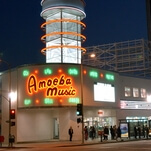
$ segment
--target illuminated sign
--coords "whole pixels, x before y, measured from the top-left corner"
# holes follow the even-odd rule
[[[97,82],[99,83],[93,84],[96,80],[102,82],[106,80],[114,80],[115,76],[114,74],[103,73],[105,72],[98,69],[96,69],[86,66],[82,70],[81,65],[73,64],[59,64],[54,64],[31,65],[28,66],[22,67],[21,66],[18,70],[18,106],[19,108],[26,107],[35,107],[58,106],[70,106],[78,104],[82,103],[81,102],[81,73],[83,76],[83,82],[84,88],[87,87],[91,93],[89,95],[93,98],[94,96],[94,100],[91,101],[98,101],[115,102],[115,90],[114,85],[102,83]],[[93,92],[94,89],[94,94]]]
[[[105,75],[107,80],[109,80],[113,81],[114,79],[114,75],[110,74],[107,74]]]
[[[98,76],[98,72],[94,71],[90,71],[89,76],[90,74],[90,78],[91,77],[97,78]]]
[[[115,102],[115,87],[111,84],[101,83],[97,82],[99,83],[95,83],[94,86],[94,100],[97,101],[111,102]]]
[[[64,74],[60,75],[59,79],[58,77],[45,79],[39,80],[36,76],[32,74],[33,75],[30,75],[27,81],[27,90],[28,94],[32,94],[36,93],[41,90],[45,89],[46,91],[46,97],[50,97],[51,95],[51,97],[62,96],[75,96],[76,94],[76,88],[75,90],[72,86],[72,78],[70,77],[65,77],[65,75]]]

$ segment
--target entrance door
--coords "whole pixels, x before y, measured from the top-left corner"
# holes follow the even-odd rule
[[[53,139],[59,139],[59,122],[57,118],[54,118],[53,121],[54,126],[53,135]]]

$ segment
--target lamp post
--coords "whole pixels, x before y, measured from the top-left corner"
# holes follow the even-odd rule
[[[81,97],[82,111],[82,144],[84,144],[84,111],[83,106],[84,108],[83,99],[83,66],[81,61],[80,71],[81,69],[81,76],[80,74],[81,78],[80,76],[81,82]]]
[[[10,116],[11,104],[11,100],[10,96],[9,97],[8,95],[8,99],[4,98],[8,101],[9,105],[9,110],[8,108],[9,112],[8,110],[9,119],[8,121],[9,127],[9,129],[8,134],[9,132],[8,137],[8,142],[10,137],[11,137],[11,120]],[[1,62],[5,63],[8,67],[9,71],[9,78],[8,83],[9,81],[8,86],[9,87],[8,90],[9,88],[8,93],[10,95],[11,91],[11,67],[9,63],[7,61],[0,59],[0,63]],[[9,145],[7,146],[10,146],[10,143],[8,143]]]
[[[80,76],[81,82],[81,97],[82,111],[82,144],[84,144],[84,107],[83,94],[83,78],[84,80],[83,75],[83,64],[82,57],[85,52],[82,54],[81,55],[81,63],[80,68],[81,72],[80,70],[81,74]],[[91,55],[90,53],[90,58],[95,58],[96,56],[95,52],[94,54],[93,52]]]
[[[83,64],[82,57],[85,52],[82,52],[81,55],[81,60],[80,71],[81,75],[80,73],[81,85],[81,97],[82,111],[82,120],[81,118],[82,122],[82,129],[81,127],[82,131],[82,144],[84,144],[84,107],[83,94]]]

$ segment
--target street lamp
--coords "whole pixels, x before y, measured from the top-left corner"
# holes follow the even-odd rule
[[[84,107],[83,94],[83,66],[82,55],[86,54],[85,53],[84,51],[81,55],[81,63],[80,67],[81,73],[80,77],[81,81],[81,98],[82,112],[82,144],[84,144]],[[92,53],[90,56],[90,58],[93,58],[93,60],[96,56],[96,54]]]
[[[85,53],[86,52],[81,52],[81,61],[80,70],[81,76],[80,74],[81,84],[81,98],[82,112],[82,120],[81,118],[82,124],[82,144],[84,144],[84,107],[83,94],[83,62],[82,57]]]
[[[9,63],[7,61],[0,59],[0,62],[4,63],[8,66],[9,72],[9,82],[8,84],[9,88],[8,93],[10,96],[11,92],[11,67]],[[10,137],[11,137],[11,120],[10,116],[11,104],[11,99],[9,95],[7,100],[6,98],[4,98],[8,101],[9,105],[9,118],[8,122],[9,126],[9,129],[8,134],[9,132],[8,137],[8,142]],[[9,144],[8,146],[10,146],[10,141]]]
[[[80,65],[81,75],[80,74],[81,78],[80,76],[81,82],[81,97],[82,111],[82,144],[84,144],[84,111],[83,106],[84,108],[83,101],[83,69],[82,60],[81,62],[81,67]]]

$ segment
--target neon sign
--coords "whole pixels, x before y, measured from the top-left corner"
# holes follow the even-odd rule
[[[27,90],[28,94],[33,95],[31,94],[37,93],[42,90],[45,90],[46,97],[56,97],[60,96],[58,97],[69,96],[75,96],[76,94],[76,90],[77,89],[73,88],[72,83],[73,85],[72,80],[72,78],[71,77],[67,77],[63,74],[58,77],[51,78],[39,80],[36,75],[32,74],[33,75],[30,75],[27,81]]]

